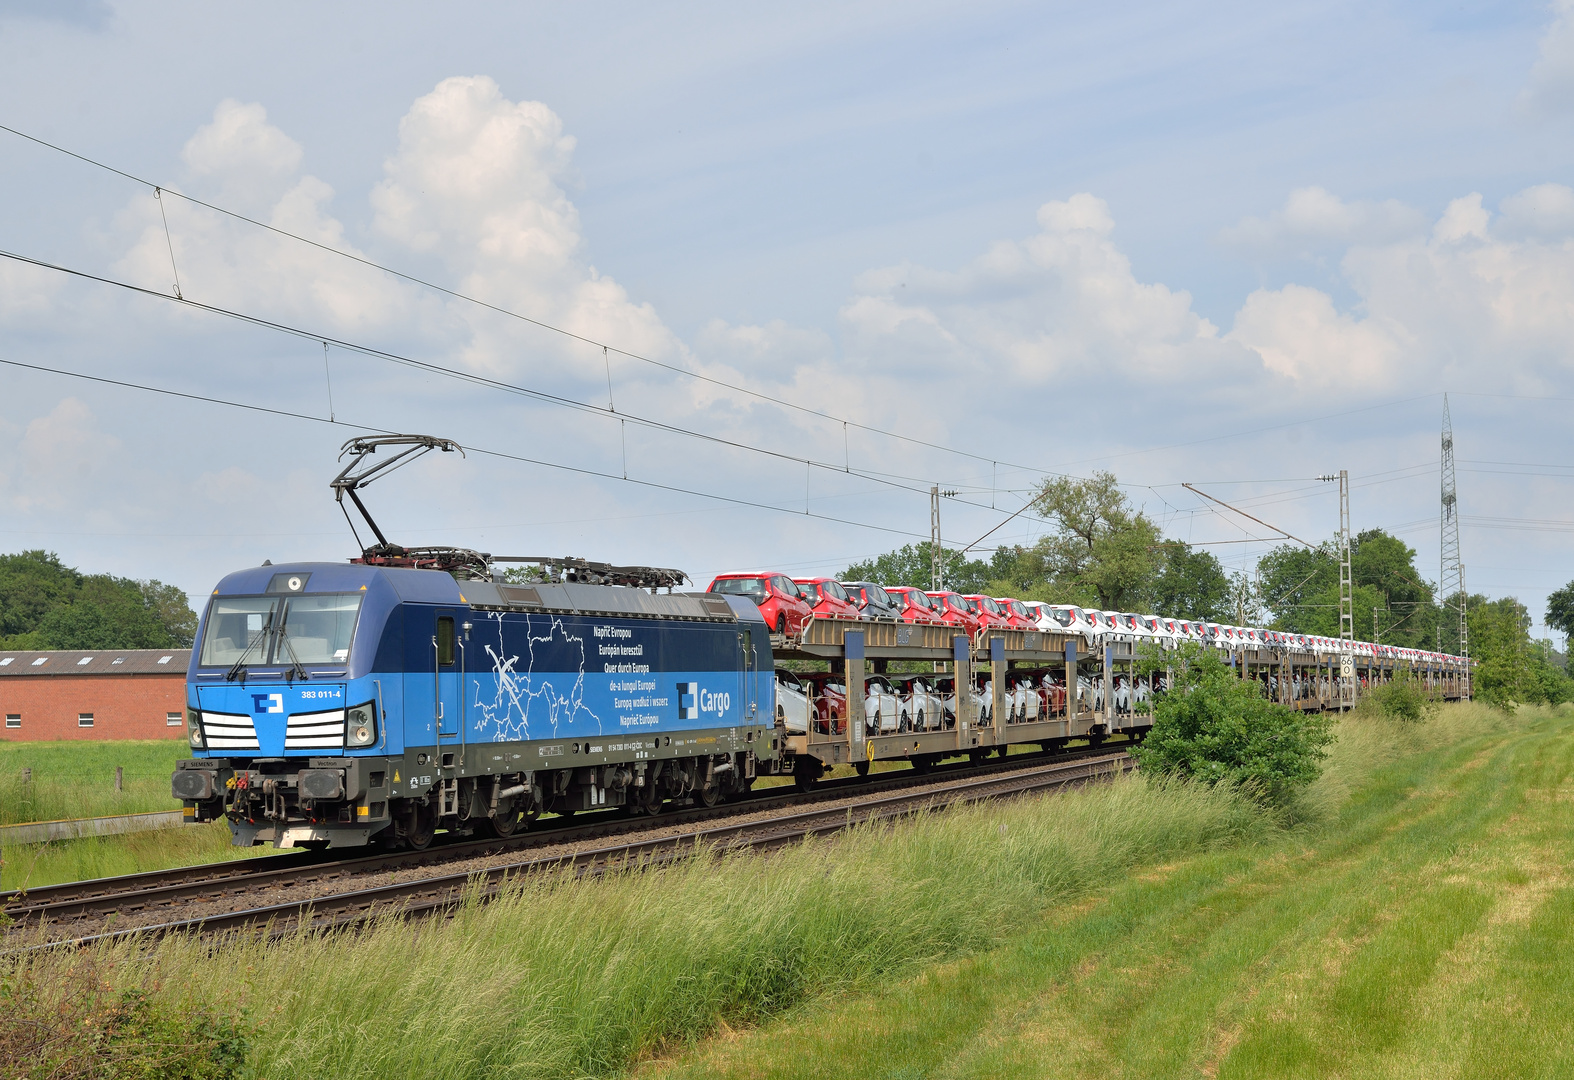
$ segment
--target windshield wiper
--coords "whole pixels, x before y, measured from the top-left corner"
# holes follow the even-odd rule
[[[273,613],[270,609],[267,622],[254,639],[250,642],[226,675],[226,681],[235,681],[238,676],[243,685],[246,677],[246,661],[252,651],[268,637],[272,630]]]
[[[304,667],[288,639],[287,621],[278,627],[278,642],[284,646],[291,659],[291,666],[285,676],[288,684],[298,672],[303,681],[309,680],[309,674]]]

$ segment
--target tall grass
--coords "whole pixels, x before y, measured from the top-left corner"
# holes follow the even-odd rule
[[[1128,777],[1071,793],[926,815],[900,825],[858,828],[832,841],[812,842],[768,856],[700,854],[664,871],[620,872],[592,881],[537,874],[514,883],[502,900],[463,908],[449,923],[384,921],[359,933],[246,939],[216,952],[206,943],[172,938],[144,952],[127,944],[105,949],[103,957],[132,985],[156,984],[189,1001],[246,1008],[257,1021],[250,1067],[258,1076],[422,1077],[549,1077],[607,1075],[668,1046],[696,1040],[721,1025],[757,1022],[817,995],[863,990],[924,964],[986,946],[1134,866],[1269,836],[1274,825],[1254,804],[1230,791]],[[69,963],[64,956],[47,956],[38,965]]]
[[[0,889],[17,889],[245,858],[279,853],[270,846],[239,848],[232,846],[227,823],[217,822],[198,825],[185,825],[151,831],[32,844],[7,846],[0,853]]]
[[[170,792],[170,776],[177,760],[190,756],[189,748],[179,740],[0,742],[0,824],[180,809]],[[123,767],[123,790],[114,789],[115,767]],[[31,780],[23,782],[23,769],[31,769]]]
[[[1480,702],[1445,703],[1430,719],[1412,723],[1389,718],[1376,708],[1360,707],[1340,719],[1334,729],[1336,737],[1319,778],[1306,788],[1290,807],[1291,820],[1315,824],[1332,821],[1348,801],[1352,791],[1382,766],[1412,755],[1460,743],[1466,739],[1528,725],[1540,717],[1569,714],[1574,706],[1525,706],[1511,714]]]

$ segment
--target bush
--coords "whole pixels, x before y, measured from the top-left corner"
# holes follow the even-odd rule
[[[1438,699],[1428,691],[1424,684],[1407,670],[1401,668],[1389,682],[1379,684],[1368,689],[1367,698],[1382,716],[1404,723],[1417,723],[1431,719],[1440,707]]]
[[[0,1076],[25,1080],[222,1080],[239,1076],[249,1048],[237,1017],[220,1015],[204,1008],[159,1001],[138,986],[114,991],[91,953],[73,960],[68,968],[41,974],[25,962],[0,977]]]
[[[1134,752],[1143,770],[1193,778],[1213,785],[1222,782],[1247,788],[1268,801],[1282,804],[1292,792],[1316,779],[1328,744],[1333,740],[1331,719],[1320,714],[1303,713],[1264,699],[1257,681],[1241,679],[1216,656],[1193,648],[1180,654],[1182,663],[1170,690],[1156,698],[1153,729]]]

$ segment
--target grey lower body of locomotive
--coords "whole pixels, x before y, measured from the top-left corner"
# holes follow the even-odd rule
[[[769,727],[751,726],[669,733],[412,748],[401,755],[292,758],[204,758],[181,760],[172,778],[172,794],[183,803],[188,823],[227,819],[236,846],[351,847],[375,843],[423,848],[439,828],[463,835],[507,835],[539,813],[571,814],[578,811],[623,806],[634,812],[658,813],[666,802],[709,805],[745,793],[759,773],[772,772],[782,753],[776,731]]]

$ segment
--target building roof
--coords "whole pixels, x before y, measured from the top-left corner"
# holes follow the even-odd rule
[[[165,674],[184,678],[190,659],[191,649],[121,649],[88,651],[14,651],[0,650],[0,678],[30,676],[138,675]]]

